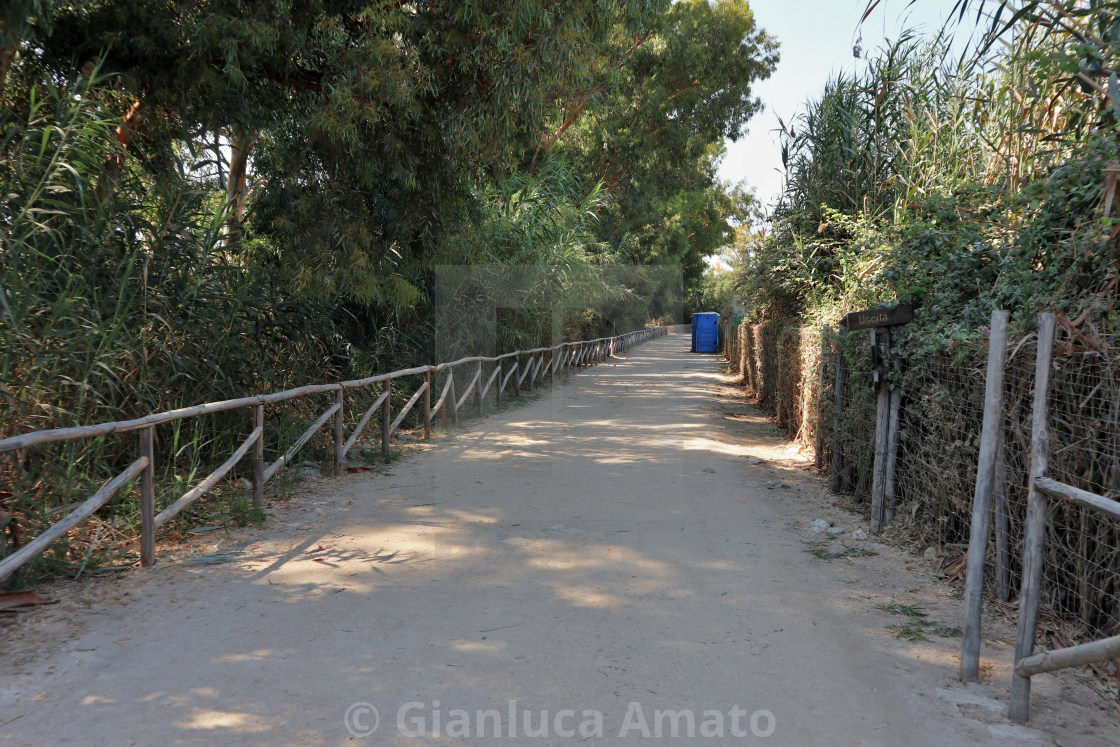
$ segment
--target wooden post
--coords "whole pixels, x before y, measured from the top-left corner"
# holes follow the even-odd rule
[[[870,530],[872,534],[879,534],[884,524],[885,516],[884,509],[885,485],[890,406],[890,393],[886,368],[881,362],[878,367],[877,406],[871,505]],[[883,334],[886,347],[889,351],[889,332],[884,329],[873,328],[870,334],[873,351],[879,343],[879,336]],[[880,353],[880,361],[884,356]]]
[[[550,352],[550,387],[555,387],[555,383],[557,364],[558,362],[557,349],[553,348]]]
[[[261,435],[254,445],[252,461],[253,475],[253,492],[252,503],[255,508],[261,508],[263,504],[264,475],[266,467],[264,456],[264,404],[259,404],[254,407],[254,428],[258,427],[262,428]]]
[[[483,368],[482,361],[478,361],[476,373],[476,386],[474,392],[474,399],[477,415],[481,418],[483,405],[482,400],[482,389],[484,384],[483,373]]]
[[[149,426],[140,430],[140,456],[147,458],[148,462],[141,474],[141,542],[140,559],[142,567],[149,567],[154,563],[155,501],[154,426]]]
[[[899,446],[899,427],[901,403],[901,386],[890,387],[890,393],[886,461],[884,472],[884,506],[883,510],[884,526],[888,525],[893,521],[895,504],[896,476],[897,457]]]
[[[389,440],[390,436],[391,412],[391,381],[387,380],[384,385],[383,393],[387,393],[382,408],[382,455],[385,459],[389,456],[390,450]]]
[[[1032,448],[1028,492],[1028,504],[1024,530],[1024,549],[1018,617],[1015,664],[1032,655],[1038,617],[1046,526],[1047,498],[1037,487],[1036,480],[1047,475],[1050,450],[1049,437],[1048,400],[1055,327],[1055,314],[1047,312],[1039,315],[1039,319],[1032,419]],[[1012,678],[1009,719],[1022,724],[1028,720],[1031,683],[1030,677],[1015,673]]]
[[[842,439],[843,413],[845,398],[846,368],[846,358],[844,348],[844,342],[846,338],[846,331],[841,326],[835,346],[835,368],[833,422],[832,452],[831,457],[832,463],[830,488],[833,493],[840,493],[843,488],[843,466]]]
[[[514,356],[513,372],[511,378],[514,388],[514,396],[519,398],[521,394],[520,385],[520,353]]]
[[[336,393],[336,404],[338,408],[334,416],[333,428],[334,448],[334,470],[336,474],[341,472],[343,467],[345,442],[344,433],[344,392],[340,388]]]
[[[816,416],[816,421],[814,435],[814,465],[820,471],[824,466],[824,447],[822,421],[821,417],[826,378],[827,347],[829,340],[829,325],[822,325],[818,365],[818,382]],[[746,376],[745,366],[743,366],[743,348],[739,329],[736,327],[736,365],[741,378]]]
[[[1000,442],[1004,392],[1004,375],[1009,311],[993,311],[990,326],[984,412],[977,473],[971,519],[965,592],[965,616],[960,665],[960,679],[966,682],[978,680],[981,634],[983,578],[995,468]]]
[[[451,425],[455,427],[458,423],[457,414],[457,397],[455,384],[453,375],[453,371],[450,367],[448,370],[449,382],[449,391],[447,401],[450,408],[450,417]]]
[[[424,421],[424,440],[431,440],[431,372],[427,371],[424,375],[424,385],[426,389],[424,397],[423,417]]]

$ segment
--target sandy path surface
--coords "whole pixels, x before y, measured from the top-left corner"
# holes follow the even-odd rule
[[[0,661],[0,744],[343,744],[369,731],[375,706],[381,718],[371,744],[600,744],[661,734],[663,742],[762,743],[779,745],[1106,743],[1120,731],[1099,704],[1072,696],[1069,682],[1038,678],[1035,728],[1012,727],[996,710],[1005,699],[1007,651],[984,651],[990,683],[965,687],[955,681],[957,639],[907,642],[888,632],[900,620],[874,606],[890,600],[921,602],[932,617],[959,626],[958,604],[919,559],[884,544],[850,539],[858,520],[831,505],[816,480],[758,412],[737,399],[717,359],[687,354],[687,337],[671,336],[640,347],[622,360],[590,369],[527,405],[490,416],[394,465],[390,476],[362,474],[306,483],[296,501],[273,509],[267,526],[222,541],[247,553],[234,563],[214,566],[161,566],[106,583],[67,610],[66,604],[6,622],[8,636],[25,647]],[[869,548],[876,556],[822,560],[807,552],[813,542]],[[806,523],[827,514],[846,534],[811,534]],[[54,635],[53,643],[28,648],[34,636]]]

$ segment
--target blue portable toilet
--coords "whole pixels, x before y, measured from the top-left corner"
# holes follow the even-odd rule
[[[692,317],[692,345],[691,352],[700,353],[714,353],[719,351],[719,314],[714,312],[704,312],[702,313],[694,313]]]

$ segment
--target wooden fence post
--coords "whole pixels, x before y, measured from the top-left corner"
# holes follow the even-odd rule
[[[511,378],[514,388],[514,396],[519,398],[521,394],[520,385],[520,351],[513,358],[514,362],[512,370],[513,372]]]
[[[253,487],[252,503],[255,508],[261,508],[263,504],[264,474],[266,467],[264,457],[264,404],[254,405],[254,428],[259,427],[263,430],[260,436],[254,445],[252,461],[253,477],[252,483]]]
[[[424,385],[426,388],[424,399],[423,415],[424,423],[424,440],[431,440],[431,372],[427,371],[424,375]]]
[[[886,356],[883,352],[879,351],[877,398],[876,423],[872,487],[870,527],[871,534],[880,534],[885,519],[884,508],[885,486],[890,407],[890,392],[886,368],[882,361]],[[886,346],[889,351],[889,331],[878,328],[872,328],[870,335],[873,352],[878,350],[880,333],[885,335]]]
[[[154,563],[155,499],[154,426],[149,426],[140,430],[140,456],[147,458],[148,462],[141,475],[141,544],[140,559],[142,567],[149,567]]]
[[[819,470],[823,469],[824,463],[824,447],[822,421],[821,417],[827,370],[827,349],[829,341],[829,325],[821,325],[821,340],[818,357],[818,388],[817,392],[816,421],[814,433],[814,466]],[[745,376],[746,372],[742,363],[742,349],[741,340],[736,353],[739,362],[738,367],[741,375]]]
[[[382,457],[387,458],[390,452],[389,444],[391,417],[391,380],[386,380],[383,391],[386,395],[385,399],[382,406]]]
[[[453,369],[448,368],[449,384],[449,392],[447,401],[450,406],[450,420],[452,426],[457,426],[458,422],[457,415],[457,397],[455,383],[453,375]]]
[[[1049,436],[1048,400],[1054,341],[1055,315],[1048,312],[1039,315],[1039,320],[1032,418],[1032,444],[1027,513],[1024,529],[1024,546],[1015,656],[1016,665],[1024,658],[1032,655],[1037,625],[1042,577],[1047,513],[1047,497],[1036,487],[1036,480],[1047,475],[1050,451]],[[1030,677],[1014,674],[1012,679],[1009,716],[1012,721],[1022,724],[1028,720],[1031,683]]]
[[[474,392],[474,402],[477,416],[481,417],[483,411],[482,394],[482,389],[484,385],[482,361],[478,361],[476,372],[476,386]]]
[[[971,518],[965,590],[965,616],[960,665],[960,679],[966,682],[978,680],[981,633],[983,577],[996,463],[1001,441],[1004,391],[1004,375],[1009,311],[995,310],[991,317],[986,380],[984,411],[977,472]]]
[[[890,387],[888,425],[886,451],[886,463],[884,469],[884,479],[883,522],[884,526],[889,525],[894,519],[897,456],[899,447],[900,413],[901,407],[901,386]]]
[[[842,439],[843,411],[845,399],[846,367],[846,358],[844,348],[844,344],[846,337],[846,331],[842,326],[839,331],[835,347],[836,366],[834,388],[833,426],[832,461],[830,488],[833,493],[840,493],[843,488],[843,466]]]
[[[336,404],[338,408],[334,415],[333,429],[334,447],[334,469],[335,473],[340,473],[343,468],[345,443],[344,432],[344,392],[340,388],[336,393]]]
[[[871,534],[877,534],[882,531],[886,516],[884,510],[886,491],[887,463],[887,438],[890,428],[890,386],[888,385],[887,368],[884,362],[890,348],[890,329],[874,328],[871,332],[871,349],[878,361],[877,372],[879,379],[877,389],[875,416],[875,462],[871,470]],[[883,335],[885,351],[879,347],[879,335]]]

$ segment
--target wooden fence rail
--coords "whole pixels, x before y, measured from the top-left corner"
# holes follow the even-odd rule
[[[425,438],[430,438],[432,418],[442,410],[449,416],[451,425],[457,424],[458,412],[473,394],[477,411],[481,413],[484,399],[493,386],[496,406],[500,406],[502,395],[511,379],[515,396],[520,395],[524,383],[530,390],[549,373],[553,382],[557,374],[594,363],[666,333],[665,327],[651,327],[614,337],[567,343],[490,357],[476,356],[430,366],[417,367],[344,382],[305,386],[285,391],[185,407],[130,420],[29,432],[0,440],[0,454],[51,443],[140,430],[139,456],[127,469],[104,484],[94,495],[26,544],[0,560],[0,582],[104,506],[121,487],[140,476],[141,480],[141,566],[153,564],[155,531],[211,489],[251,451],[253,506],[263,506],[263,488],[326,423],[333,421],[334,459],[337,472],[375,413],[380,409],[382,416],[381,440],[383,453],[388,454],[389,440],[422,397],[424,403],[422,421]],[[159,513],[155,514],[155,474],[154,429],[157,425],[240,408],[252,408],[254,426],[249,436],[221,466]],[[334,392],[335,402],[307,428],[272,465],[264,463],[265,407],[297,398]],[[346,437],[344,419],[346,390],[364,389],[381,383],[384,389]],[[420,375],[425,380],[396,415],[392,418],[392,381]],[[454,368],[474,363],[473,375],[460,397],[456,396]],[[443,387],[435,406],[431,401],[434,375],[447,372]],[[483,364],[494,364],[494,369],[483,386]]]

